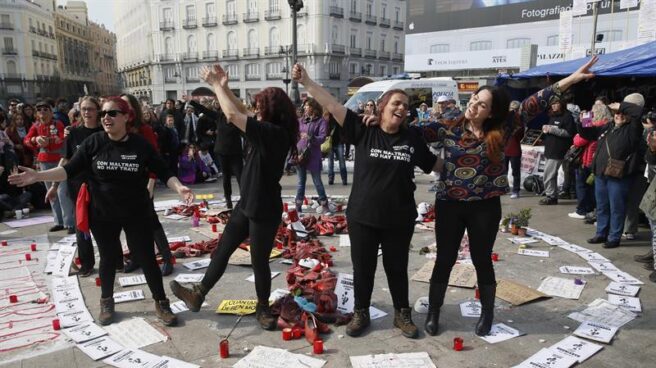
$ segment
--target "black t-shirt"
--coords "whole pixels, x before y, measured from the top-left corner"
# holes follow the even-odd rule
[[[411,106],[408,110],[407,115],[407,124],[411,124],[412,123],[416,120],[418,119],[418,112],[416,108],[412,107]]]
[[[572,116],[567,110],[560,115],[556,116],[551,116],[548,125],[553,125],[558,128],[566,130],[570,134],[569,137],[563,137],[551,134],[543,134],[544,148],[545,146],[544,152],[545,158],[561,160],[563,159],[567,151],[573,143],[573,138],[576,132],[576,127]]]
[[[409,221],[413,221],[417,215],[414,193],[416,187],[412,180],[415,165],[428,174],[435,164],[436,156],[432,154],[416,128],[402,128],[395,134],[387,134],[378,126],[368,127],[363,124],[362,118],[348,110],[343,127],[347,141],[355,145],[355,169],[352,189],[347,208],[348,219],[377,227],[406,226]]]
[[[103,131],[103,128],[99,126],[95,128],[88,128],[83,125],[75,127],[70,130],[65,142],[65,152],[64,157],[68,160],[70,160],[84,140],[96,132]],[[72,198],[76,198],[81,184],[87,181],[89,176],[89,171],[84,171],[74,177],[68,177],[69,191]]]
[[[280,219],[282,212],[281,187],[279,183],[283,173],[287,155],[292,143],[289,139],[287,131],[281,126],[266,122],[260,122],[251,117],[247,120],[245,136],[250,148],[247,154],[244,168],[242,173],[240,189],[241,198],[238,205],[249,218],[264,219]]]
[[[150,172],[154,172],[163,182],[167,182],[169,178],[173,176],[169,171],[166,164],[157,153],[152,145],[141,136],[129,134],[127,141],[118,142],[110,140],[106,133],[98,132],[84,140],[70,160],[64,167],[69,177],[73,177],[84,171],[88,171],[89,175],[88,183],[91,197],[90,213],[92,217],[104,220],[109,220],[139,218],[146,218],[151,216],[153,210],[151,201],[146,187]]]

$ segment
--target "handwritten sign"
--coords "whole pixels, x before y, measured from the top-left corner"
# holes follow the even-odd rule
[[[223,300],[216,309],[216,313],[223,314],[248,315],[255,313],[257,302],[257,300]]]

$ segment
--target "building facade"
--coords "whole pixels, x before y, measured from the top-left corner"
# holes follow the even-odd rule
[[[221,63],[231,78],[231,85],[240,97],[247,100],[263,88],[273,86],[288,88],[289,72],[291,68],[292,16],[288,2],[284,0],[169,1],[165,0],[141,0],[128,7],[116,8],[115,17],[125,23],[127,27],[117,27],[119,66],[127,92],[145,95],[157,104],[167,98],[179,98],[204,84],[198,79],[201,66],[216,62]],[[406,8],[405,1],[391,0],[306,0],[297,17],[298,61],[304,64],[311,76],[340,98],[346,97],[346,85],[353,78],[364,75],[377,77],[401,73],[403,69],[404,29]],[[128,26],[130,16],[142,19],[150,19],[150,33],[138,35],[136,41]],[[120,48],[122,44],[141,42],[152,39],[152,54],[146,55],[145,49],[134,50],[132,55]]]
[[[89,21],[90,44],[89,59],[90,69],[97,72],[92,73],[96,94],[101,95],[117,95],[120,91],[117,75],[116,52],[116,38],[115,34],[109,31],[102,25]]]

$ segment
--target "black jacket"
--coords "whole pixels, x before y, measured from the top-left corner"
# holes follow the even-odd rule
[[[216,154],[227,155],[242,155],[241,131],[235,126],[227,121],[226,116],[220,111],[216,111],[209,109],[197,102],[192,100],[190,103],[198,112],[203,114],[215,122],[216,136],[214,146],[214,151]]]
[[[550,119],[546,125],[551,125],[557,127],[557,133],[550,133],[542,135],[545,149],[544,154],[545,158],[549,159],[562,160],[573,142],[573,138],[576,133],[576,127],[572,116],[568,111],[564,111],[559,115],[550,117]]]

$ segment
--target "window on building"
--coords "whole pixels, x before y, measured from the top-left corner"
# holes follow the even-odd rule
[[[353,12],[357,12],[357,0],[350,0],[351,10]]]
[[[269,0],[269,5],[268,9],[273,11],[274,10],[276,11],[280,9],[279,0]]]
[[[191,20],[196,20],[195,7],[194,5],[187,5],[185,9],[186,11],[186,19]]]
[[[4,48],[7,49],[13,49],[14,47],[13,42],[13,38],[9,37],[5,37],[4,40]]]
[[[341,63],[340,63],[333,62],[329,63],[329,73],[332,74],[339,74],[340,72],[340,67]]]
[[[597,32],[598,35],[601,34],[605,37],[603,37],[603,42],[622,41],[623,39],[623,31],[621,30],[603,30],[605,31],[601,31]]]
[[[247,7],[248,13],[251,14],[256,14],[257,12],[257,0],[248,0]]]
[[[32,51],[36,50],[35,44],[35,40],[31,40],[31,49]]]
[[[331,34],[331,38],[332,44],[339,44],[339,29],[337,25],[333,25]]]
[[[32,28],[33,26],[33,19],[31,18],[28,19],[29,25],[29,27]]]
[[[166,66],[164,67],[164,71],[165,79],[168,80],[175,80],[176,78],[176,67],[174,66]]]
[[[492,42],[490,41],[476,41],[470,43],[470,51],[474,51],[489,50],[492,48]]]
[[[373,35],[371,32],[367,32],[366,39],[366,47],[368,50],[372,50],[372,43]]]
[[[53,30],[52,26],[48,26],[49,34],[53,34]]]
[[[299,45],[305,45],[306,43],[306,38],[307,36],[305,32],[305,26],[302,24],[298,24],[297,28],[298,42]]]
[[[232,31],[230,31],[227,36],[227,41],[228,49],[231,50],[236,50],[237,48],[237,37],[236,32]]]
[[[266,71],[267,75],[278,75],[282,73],[283,68],[283,64],[280,62],[272,62],[266,64]]]
[[[171,22],[172,20],[172,9],[170,8],[163,8],[162,11],[162,21],[167,22]]]
[[[236,14],[236,4],[235,0],[228,0],[226,3],[226,12],[229,17],[234,17]]]
[[[394,44],[394,53],[399,53],[400,51],[399,52],[399,47],[400,41],[398,37],[395,37]]]
[[[401,69],[397,66],[394,66],[393,69],[393,74],[399,74],[400,70]]]
[[[255,29],[251,29],[248,33],[248,48],[250,49],[257,48],[258,46],[258,41],[257,32]]]
[[[192,53],[190,52],[195,52],[197,49],[196,39],[194,35],[189,35],[187,39],[187,52]]]
[[[387,66],[385,65],[380,65],[380,76],[387,76]]]
[[[216,10],[215,3],[207,3],[205,7],[206,16],[208,17],[212,17],[216,15]]]
[[[277,27],[272,27],[269,32],[269,45],[271,49],[271,50],[276,51],[280,44],[280,33]]]
[[[373,14],[373,1],[368,1],[366,5],[366,15],[368,16],[372,16]]]
[[[530,45],[530,38],[515,38],[507,40],[507,44],[506,48],[512,49],[515,48],[520,48],[526,45]]]
[[[17,74],[17,68],[16,64],[13,60],[9,60],[6,64],[7,72],[14,75]],[[35,64],[36,66],[36,63]]]
[[[559,44],[559,35],[552,35],[547,37],[546,46],[558,46]]]
[[[366,64],[364,68],[364,74],[371,76],[374,71],[373,69],[373,65],[371,64]]]
[[[211,51],[216,50],[216,38],[214,34],[213,33],[209,33],[207,36],[206,43],[206,49],[207,51]]]
[[[430,53],[448,53],[450,49],[450,45],[448,44],[434,44],[430,46]]]
[[[259,71],[259,67],[260,65],[256,63],[246,64],[246,77],[259,77],[260,73]]]
[[[386,40],[385,35],[381,35],[380,44],[380,51],[386,51]]]
[[[173,41],[172,37],[167,37],[165,40],[165,53],[167,56],[171,56],[173,53]]]
[[[350,74],[354,75],[357,74],[358,70],[358,64],[356,63],[350,63],[349,66],[349,70]]]
[[[352,30],[352,32],[350,36],[350,47],[353,48],[357,47],[357,32],[356,30]]]
[[[396,22],[400,22],[400,15],[401,9],[398,7],[396,7],[395,10],[395,20]]]
[[[235,64],[231,64],[227,66],[226,71],[227,71],[229,76],[235,77],[239,77],[240,73],[239,72],[239,65]]]
[[[387,18],[387,5],[386,3],[382,3],[381,6],[381,17],[385,19]]]

